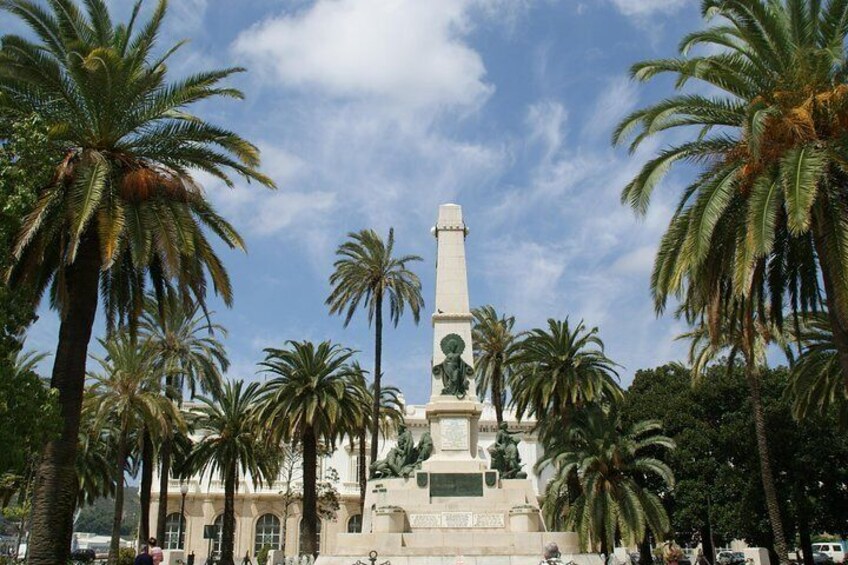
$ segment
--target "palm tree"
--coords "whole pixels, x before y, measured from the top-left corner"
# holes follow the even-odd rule
[[[814,311],[819,307],[819,275],[823,284],[826,304],[842,374],[843,385],[848,391],[848,262],[844,251],[848,245],[848,209],[842,197],[846,183],[844,133],[848,124],[848,94],[845,37],[848,32],[848,4],[841,0],[821,2],[742,0],[702,0],[703,17],[718,21],[681,39],[681,57],[641,62],[632,67],[631,74],[642,82],[667,73],[676,74],[678,90],[691,81],[700,83],[718,95],[680,93],[625,117],[613,135],[614,144],[633,137],[631,152],[650,136],[684,126],[690,134],[684,142],[668,147],[647,163],[623,191],[621,199],[642,213],[648,208],[653,190],[674,163],[684,161],[705,165],[701,176],[684,191],[660,249],[682,248],[696,267],[709,255],[714,234],[738,236],[741,246],[739,275],[734,280],[734,292],[745,296],[754,258],[768,259],[772,314],[780,324],[785,301],[794,313]],[[653,290],[660,310],[668,294],[676,292],[675,273],[655,267]],[[689,56],[688,52],[695,46],[705,47],[705,55]]]
[[[792,402],[793,417],[800,420],[814,413],[824,413],[833,407],[843,428],[848,427],[848,394],[842,386],[842,374],[828,316],[822,312],[805,317],[797,329],[795,337],[801,349],[800,355],[791,366],[789,387],[787,393]]]
[[[332,290],[326,301],[331,314],[345,314],[345,327],[349,324],[360,303],[367,309],[369,326],[374,321],[375,337],[374,389],[371,425],[371,460],[376,461],[378,452],[380,401],[381,401],[383,304],[385,297],[389,300],[390,319],[396,327],[407,305],[416,324],[420,321],[420,311],[424,304],[419,277],[408,268],[407,263],[423,260],[417,255],[408,255],[397,258],[393,256],[394,246],[394,230],[390,229],[386,243],[371,229],[348,234],[348,240],[338,247],[336,254],[339,258],[334,264],[334,271],[330,278]]]
[[[536,417],[540,438],[544,441],[550,432],[561,430],[576,409],[595,402],[618,402],[623,396],[617,381],[616,364],[606,356],[597,328],[587,329],[582,320],[572,329],[567,318],[562,321],[548,319],[548,330],[537,328],[529,331],[517,345],[509,381],[513,405],[519,418]]]
[[[120,545],[120,533],[123,514],[124,490],[124,476],[131,449],[129,442],[131,432],[140,437],[143,428],[152,434],[162,433],[174,425],[184,427],[181,416],[175,405],[162,395],[158,376],[154,371],[153,358],[145,342],[140,344],[127,334],[122,333],[108,340],[98,340],[105,351],[105,357],[96,359],[103,373],[92,373],[92,394],[88,398],[92,403],[85,408],[94,414],[93,424],[96,429],[111,425],[117,433],[114,476],[115,488],[115,510],[109,556],[109,564],[117,564]]]
[[[166,396],[178,405],[182,405],[184,391],[187,387],[193,398],[199,388],[203,393],[216,392],[220,389],[223,374],[229,366],[226,350],[215,334],[226,337],[226,330],[221,326],[212,322],[207,312],[186,296],[180,296],[174,291],[165,291],[159,299],[152,292],[145,297],[144,310],[138,324],[138,334],[150,344],[150,350],[156,361],[156,371],[164,381],[164,389]],[[157,539],[164,540],[167,509],[169,480],[171,476],[171,459],[172,443],[169,433],[162,437],[159,449],[159,500],[157,516]],[[146,540],[149,527],[150,488],[154,461],[150,450],[147,457],[142,458],[142,475],[141,504],[141,523],[139,539]],[[149,448],[151,443],[146,442],[144,447]]]
[[[301,445],[303,454],[303,527],[307,553],[317,555],[317,521],[316,474],[319,442],[331,446],[347,431],[346,422],[356,422],[357,407],[362,407],[367,397],[360,374],[350,363],[354,351],[326,341],[315,346],[312,342],[288,341],[285,349],[265,348],[266,358],[259,364],[263,371],[275,375],[264,387],[261,412],[261,418],[267,427],[275,432],[274,441]]]
[[[606,408],[594,404],[577,412],[566,432],[552,435],[546,444],[543,457],[536,465],[538,471],[552,466],[555,474],[548,487],[542,508],[549,521],[578,533],[584,550],[598,543],[602,553],[609,554],[618,532],[626,545],[636,545],[644,539],[647,527],[660,536],[670,530],[669,518],[658,496],[640,486],[646,475],[656,475],[670,488],[674,485],[672,470],[656,456],[657,448],[673,449],[675,445],[671,439],[658,433],[662,428],[660,422],[652,420],[641,421],[624,430],[616,406]],[[579,478],[579,494],[574,501],[569,497],[567,485],[575,473]]]
[[[707,295],[714,305],[710,308],[704,305],[693,306],[698,287],[691,285],[688,301],[684,304],[690,323],[699,322],[693,330],[679,337],[690,340],[689,358],[694,379],[698,380],[710,362],[728,353],[727,364],[734,364],[737,353],[741,353],[744,359],[744,372],[750,394],[751,406],[753,412],[761,476],[767,509],[774,539],[774,550],[782,563],[788,563],[788,551],[769,453],[767,432],[761,394],[761,368],[766,362],[766,351],[769,343],[782,341],[781,332],[770,324],[771,320],[767,314],[756,309],[757,296],[738,299],[732,298],[733,294],[723,293],[731,298],[728,304],[711,294]]]
[[[0,41],[0,108],[15,115],[38,114],[63,153],[56,155],[52,181],[40,190],[34,210],[23,220],[8,278],[13,288],[32,284],[38,297],[52,281],[51,302],[60,311],[61,321],[51,385],[58,390],[64,425],[61,436],[45,447],[34,502],[30,563],[47,565],[66,562],[70,548],[73,502],[65,493],[75,490],[74,464],[89,340],[98,302],[98,290],[101,286],[108,320],[131,320],[140,312],[147,278],[154,280],[154,288],[174,286],[203,303],[208,279],[227,305],[232,301],[231,281],[205,233],[209,230],[231,248],[244,248],[238,233],[215,211],[190,173],[201,169],[232,186],[231,173],[273,187],[272,181],[257,171],[259,156],[257,148],[236,134],[205,122],[188,110],[193,103],[219,97],[241,98],[240,91],[220,86],[221,81],[241,70],[235,68],[197,73],[178,82],[168,82],[166,62],[181,44],[163,51],[155,46],[166,10],[166,0],[160,0],[148,21],[137,21],[141,5],[138,1],[127,24],[113,23],[105,0],[87,0],[84,12],[69,0],[52,0],[46,10],[27,0],[2,0],[0,9],[17,16],[31,29],[33,40],[5,34]]]
[[[255,484],[272,483],[276,477],[280,460],[280,450],[266,440],[266,432],[270,427],[257,417],[260,397],[260,384],[255,382],[246,385],[242,380],[225,382],[217,397],[198,396],[197,400],[199,404],[193,411],[196,417],[194,423],[200,436],[189,455],[187,466],[191,473],[205,473],[208,469],[210,476],[218,475],[224,484],[224,506],[220,564],[233,565],[235,521],[235,494],[239,478],[239,470],[243,474],[249,473]]]
[[[474,349],[476,380],[476,390],[481,394],[490,391],[498,425],[503,422],[503,412],[506,395],[505,383],[509,380],[509,375],[516,348],[515,338],[513,331],[515,320],[513,316],[499,316],[492,306],[488,305],[471,310],[474,320],[472,335]]]
[[[75,510],[87,505],[92,505],[100,498],[111,497],[115,496],[115,480],[114,463],[116,451],[115,440],[117,435],[111,425],[103,426],[98,426],[95,421],[96,412],[87,409],[82,411],[79,435],[79,443],[75,465],[75,472],[78,479],[78,492]],[[85,392],[83,407],[97,406],[95,400],[91,398],[95,393],[90,389]]]

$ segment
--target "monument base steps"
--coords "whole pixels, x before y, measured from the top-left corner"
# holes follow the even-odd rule
[[[379,554],[376,561],[378,565],[387,561],[393,565],[537,565],[541,560],[541,550],[537,553],[503,555],[499,554],[485,555],[471,555],[457,553],[453,555],[422,555],[418,556],[402,555]],[[314,565],[354,565],[358,561],[368,564],[367,554],[357,554],[348,556],[320,556]],[[597,554],[562,554],[561,558],[564,563],[573,562],[577,565],[603,565],[603,560]]]

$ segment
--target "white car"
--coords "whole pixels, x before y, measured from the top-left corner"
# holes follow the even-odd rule
[[[837,565],[844,562],[846,555],[843,545],[838,542],[819,542],[812,544],[812,550],[815,552],[819,552],[827,554]]]

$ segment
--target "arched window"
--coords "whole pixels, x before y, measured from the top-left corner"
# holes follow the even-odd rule
[[[355,514],[349,518],[347,525],[347,533],[362,533],[362,514]]]
[[[255,535],[254,554],[258,554],[263,547],[276,550],[281,548],[281,535],[282,531],[280,519],[271,513],[260,516],[256,523]]]
[[[299,529],[299,553],[303,555],[306,551],[306,543],[304,523],[304,519],[301,518]],[[316,524],[317,534],[317,545],[320,551],[320,542],[321,536],[322,524],[319,518]]]
[[[165,536],[163,542],[163,549],[171,550],[176,549],[183,549],[185,540],[186,524],[185,519],[178,513],[171,513],[166,517],[165,524]],[[182,521],[182,528],[180,527]]]
[[[217,529],[217,535],[212,541],[212,550],[214,555],[220,555],[222,543],[223,525],[223,514],[219,514],[216,518],[213,524]]]

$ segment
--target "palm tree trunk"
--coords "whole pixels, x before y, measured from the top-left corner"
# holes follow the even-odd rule
[[[814,565],[814,560],[812,554],[812,544],[810,522],[810,511],[803,485],[799,481],[795,481],[793,492],[793,497],[800,541],[800,547],[803,554],[803,565]]]
[[[223,520],[223,529],[222,533],[220,565],[234,565],[234,544],[235,522],[235,489],[237,472],[237,468],[234,463],[227,471],[224,481],[225,494]]]
[[[152,481],[154,461],[153,445],[149,430],[146,426],[143,433],[142,456],[142,465],[140,489],[140,514],[139,531],[138,535],[139,541],[138,546],[145,544],[150,536],[150,512]]]
[[[639,544],[639,565],[652,565],[653,559],[650,537],[650,530],[646,528],[644,539]]]
[[[372,442],[371,447],[371,461],[377,461],[378,455],[379,428],[380,420],[381,378],[382,330],[383,329],[382,308],[383,299],[382,292],[377,291],[374,296],[375,304],[375,360],[374,383],[374,398],[372,414],[371,429]]]
[[[67,297],[60,327],[59,338],[50,386],[57,389],[62,419],[61,435],[47,444],[43,451],[37,474],[32,514],[29,563],[33,565],[54,565],[67,562],[69,556],[73,526],[73,515],[76,507],[78,483],[75,466],[86,365],[87,352],[98,302],[98,288],[101,260],[96,230],[90,229],[83,235],[76,261],[66,268],[65,279]]]
[[[500,364],[496,362],[492,376],[492,401],[495,411],[498,428],[503,421],[503,385],[502,381],[503,377]]]
[[[302,434],[303,452],[303,522],[302,526],[304,533],[305,547],[301,548],[304,553],[317,556],[318,552],[317,535],[317,478],[316,474],[317,468],[317,442],[314,430],[310,427],[306,427]]]
[[[170,476],[171,458],[172,444],[169,436],[162,439],[160,450],[159,503],[157,510],[157,521],[156,538],[158,543],[163,543],[165,536],[165,524],[168,512],[168,492]]]
[[[358,440],[359,442],[359,451],[358,470],[359,478],[360,500],[360,514],[364,515],[364,507],[367,485],[366,445],[366,429],[363,427],[360,431]]]
[[[828,215],[818,204],[814,211],[814,217],[817,221],[814,226],[814,244],[819,260],[825,292],[825,299],[828,311],[828,316],[840,366],[846,395],[848,395],[848,315],[839,305],[846,302],[848,298],[843,296],[844,300],[839,300],[838,291],[834,283],[834,277],[840,277],[840,273],[834,273],[833,263],[829,260],[828,245],[825,234],[829,232],[826,225]]]
[[[27,471],[22,496],[20,500],[21,507],[25,507],[31,496],[31,492],[33,481],[33,476],[35,472],[35,468],[34,463],[30,463],[27,467]],[[24,535],[27,516],[26,513],[22,513],[19,525],[16,543],[14,550],[16,556],[21,545]]]
[[[118,439],[117,454],[117,464],[115,470],[115,478],[116,488],[113,520],[110,545],[109,557],[108,561],[109,565],[116,565],[118,561],[120,549],[120,536],[123,516],[124,496],[124,475],[127,457],[127,431],[123,426]]]
[[[743,352],[745,359],[745,375],[748,383],[754,417],[756,438],[766,505],[774,539],[774,549],[781,565],[788,565],[788,548],[785,538],[778,499],[777,495],[770,461],[764,414],[761,397],[759,370],[757,366],[754,351],[755,330],[753,318],[753,305],[748,302],[744,321]]]

